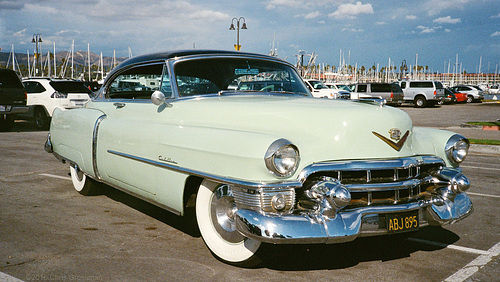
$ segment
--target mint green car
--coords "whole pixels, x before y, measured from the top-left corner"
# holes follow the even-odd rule
[[[359,237],[413,232],[426,226],[453,223],[472,213],[472,203],[465,192],[469,187],[469,181],[461,172],[459,165],[467,155],[469,141],[462,136],[446,131],[414,127],[409,117],[403,111],[369,100],[350,101],[313,98],[293,66],[277,58],[256,54],[222,51],[193,50],[146,55],[132,58],[119,65],[107,78],[97,97],[80,109],[54,112],[45,149],[69,165],[74,188],[83,195],[93,194],[104,183],[162,207],[180,216],[190,209],[195,209],[198,226],[204,241],[212,253],[225,262],[238,265],[255,265],[262,256],[258,250],[262,243],[282,244],[339,243],[351,241]]]

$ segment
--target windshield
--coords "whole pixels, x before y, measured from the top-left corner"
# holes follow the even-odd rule
[[[248,58],[218,58],[205,58],[180,61],[174,64],[174,72],[179,94],[180,97],[221,93],[226,91],[237,92],[274,92],[288,94],[310,95],[306,87],[294,69],[288,65],[273,61]]]
[[[51,81],[50,84],[56,91],[64,93],[84,93],[91,94],[92,92],[89,88],[84,85],[83,82],[71,81]]]
[[[309,80],[309,82],[313,88],[314,89],[323,89],[328,88],[324,83],[318,80]]]

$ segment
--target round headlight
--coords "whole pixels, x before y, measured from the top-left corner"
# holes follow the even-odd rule
[[[292,175],[296,170],[298,166],[300,158],[299,153],[297,147],[287,140],[283,139],[279,139],[272,143],[268,149],[266,153],[265,158],[266,167],[275,175],[281,177],[286,177]]]
[[[469,140],[464,137],[460,135],[456,134],[451,137],[448,141],[445,148],[446,154],[448,159],[452,164],[457,165],[464,161],[468,153],[469,145]]]

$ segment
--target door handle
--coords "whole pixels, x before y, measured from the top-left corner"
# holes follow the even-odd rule
[[[121,102],[116,102],[112,104],[118,108],[122,108],[125,107],[126,104]]]

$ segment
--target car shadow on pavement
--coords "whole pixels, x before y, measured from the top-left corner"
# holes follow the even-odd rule
[[[359,238],[352,242],[335,244],[295,245],[266,245],[264,260],[262,267],[276,270],[287,271],[292,271],[342,269],[355,266],[363,262],[376,261],[382,262],[396,260],[408,257],[413,253],[421,251],[430,252],[445,248],[445,246],[439,246],[414,241],[407,238],[418,238],[422,240],[436,241],[446,245],[451,244],[459,240],[459,236],[452,232],[440,227],[426,227],[417,232],[406,235],[396,235],[372,237]]]

